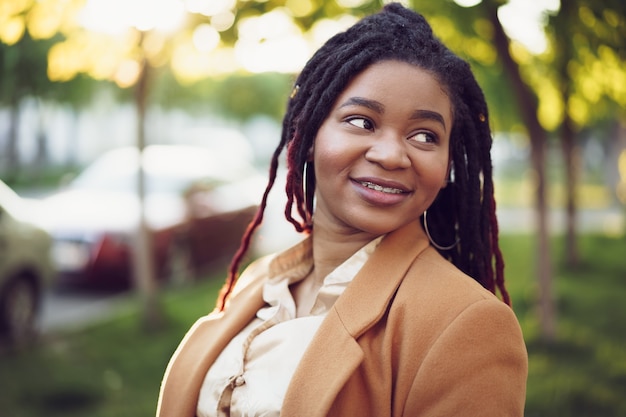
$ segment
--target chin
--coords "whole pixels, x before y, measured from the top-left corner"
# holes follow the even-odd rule
[[[403,223],[393,222],[389,222],[373,221],[367,220],[369,221],[357,222],[352,222],[346,226],[356,231],[356,233],[363,233],[367,234],[372,235],[372,239],[373,238],[390,233],[403,227],[414,220],[408,221]]]

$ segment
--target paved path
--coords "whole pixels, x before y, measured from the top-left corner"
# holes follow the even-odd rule
[[[585,210],[579,212],[578,217],[579,231],[584,233],[587,232],[605,232],[611,234],[623,234],[626,229],[626,209],[612,208],[607,209]],[[536,219],[534,211],[526,208],[504,208],[497,211],[501,233],[534,233],[536,227],[535,224]],[[565,214],[564,210],[551,210],[549,217],[549,226],[552,233],[559,233],[563,231],[565,227]]]
[[[43,303],[39,323],[39,329],[42,334],[45,334],[59,330],[67,330],[78,329],[85,326],[110,317],[113,313],[127,298],[128,294],[120,293],[116,294],[108,293],[68,291],[53,290],[44,295]]]

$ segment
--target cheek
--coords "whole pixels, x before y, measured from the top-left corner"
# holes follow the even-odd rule
[[[330,167],[339,163],[343,155],[345,155],[345,145],[338,135],[333,135],[331,130],[326,125],[322,125],[315,139],[313,147],[313,155],[312,155],[315,166],[320,168],[325,166]]]
[[[442,156],[440,157],[434,157],[431,155],[427,155],[421,154],[420,157],[413,158],[413,165],[415,168],[416,175],[426,182],[430,187],[443,188],[447,184],[448,172],[448,162],[447,157]]]

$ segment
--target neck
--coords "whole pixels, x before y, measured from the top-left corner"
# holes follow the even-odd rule
[[[326,276],[377,236],[365,233],[341,233],[325,227],[320,224],[314,224],[313,235],[313,260],[314,264],[313,273],[316,280],[320,286]]]

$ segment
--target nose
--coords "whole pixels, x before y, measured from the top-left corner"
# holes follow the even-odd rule
[[[411,166],[411,162],[406,151],[406,144],[404,138],[397,134],[389,133],[375,138],[365,154],[366,160],[379,165],[385,169],[390,170],[407,168]]]

